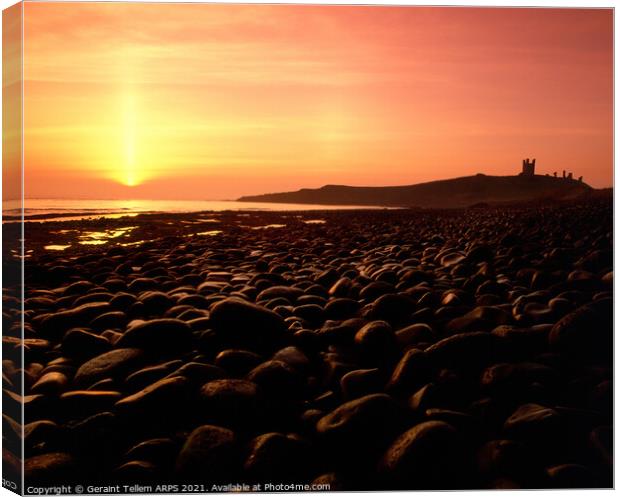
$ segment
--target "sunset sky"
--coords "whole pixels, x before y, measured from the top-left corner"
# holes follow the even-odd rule
[[[612,185],[612,10],[308,6],[85,3],[26,3],[24,9],[24,136],[27,197],[102,198],[228,199],[244,195],[334,184],[367,185],[409,184],[482,172],[500,175],[517,174],[523,158],[536,156],[539,173],[569,170],[596,188]]]

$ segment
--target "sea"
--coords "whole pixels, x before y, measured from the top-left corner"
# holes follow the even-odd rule
[[[388,207],[354,205],[333,205],[278,203],[246,202],[223,200],[106,200],[84,199],[75,200],[67,199],[24,199],[24,221],[76,220],[94,218],[118,218],[128,216],[135,216],[139,214],[164,212],[173,213],[187,213],[205,211],[307,211],[330,210],[383,209]],[[21,217],[19,201],[3,201],[3,220],[7,222],[15,222]]]

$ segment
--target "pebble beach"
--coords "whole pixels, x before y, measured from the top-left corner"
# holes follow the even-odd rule
[[[25,479],[29,484],[134,485],[181,484],[206,486],[300,484],[323,490],[607,488],[612,487],[613,449],[613,264],[612,197],[562,203],[446,210],[365,210],[309,212],[235,212],[141,215],[129,218],[26,223],[24,310],[21,315],[20,289],[7,276],[3,293],[3,400],[9,414],[24,406]],[[20,419],[4,415],[4,466],[19,469]],[[26,363],[19,365],[22,345]]]

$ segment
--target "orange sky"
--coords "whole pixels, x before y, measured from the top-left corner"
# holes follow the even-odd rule
[[[26,197],[225,199],[242,195],[332,184],[371,185],[407,184],[482,172],[499,175],[516,173],[524,157],[536,157],[540,173],[570,170],[595,187],[612,185],[612,10],[453,8],[84,3],[26,3],[24,23],[25,130]]]

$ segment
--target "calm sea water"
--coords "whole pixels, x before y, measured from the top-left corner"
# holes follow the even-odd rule
[[[142,213],[165,212],[181,213],[186,212],[237,210],[251,211],[301,211],[324,210],[379,209],[383,207],[371,206],[342,206],[334,205],[269,203],[225,201],[165,200],[79,200],[57,199],[26,199],[24,203],[24,219],[48,220],[62,218],[66,220],[81,219],[92,217],[101,217],[114,218],[135,215]],[[19,216],[19,204],[13,201],[3,202],[3,216]]]

